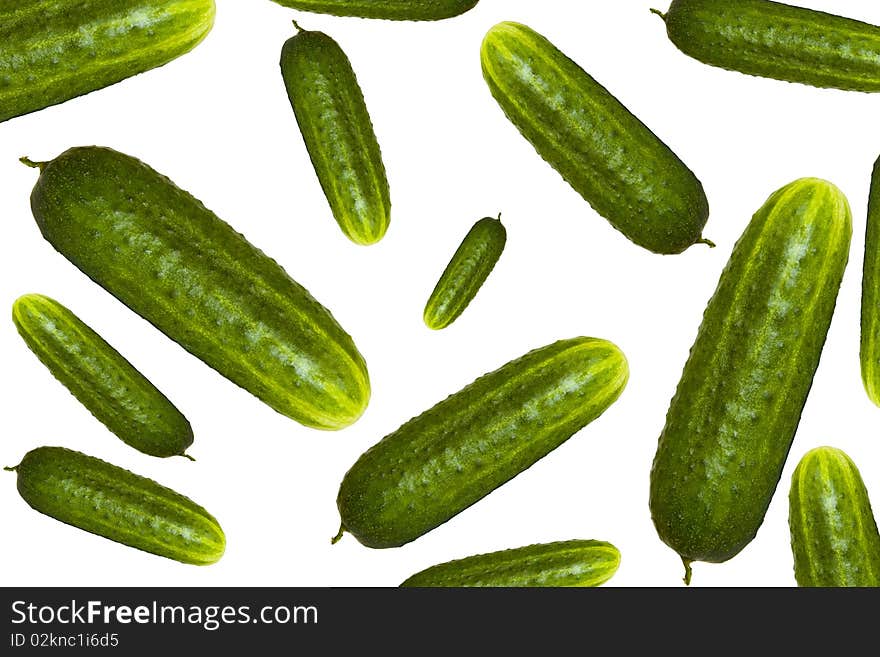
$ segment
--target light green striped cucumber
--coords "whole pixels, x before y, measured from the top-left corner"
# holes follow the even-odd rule
[[[104,425],[127,444],[147,454],[160,457],[181,456],[193,441],[192,427],[180,411],[124,357],[65,306],[43,295],[27,294],[14,301],[12,317],[19,333],[29,348],[59,381]]]
[[[457,16],[468,11],[477,5],[478,0],[275,0],[278,4],[295,9],[317,13],[379,19],[421,21],[439,20]]]
[[[880,406],[880,158],[875,163],[872,175],[869,195],[862,283],[860,359],[861,375],[866,392],[873,403]]]
[[[344,477],[336,500],[342,520],[338,540],[346,530],[368,548],[400,547],[439,526],[538,461],[600,415],[619,397],[629,377],[628,364],[622,352],[613,344],[602,339],[580,337],[557,342],[535,350],[482,377],[394,431],[360,457]]]
[[[378,242],[385,234],[390,221],[390,192],[380,150],[362,92],[348,58],[340,47],[332,38],[321,32],[300,30],[283,45],[280,61],[281,72],[294,113],[314,168],[336,221],[346,236],[357,244],[368,245]]]
[[[27,453],[18,466],[5,469],[17,472],[17,487],[22,498],[34,509],[59,521],[126,545],[187,564],[206,565],[214,563],[222,557],[226,542],[224,533],[214,517],[190,499],[153,481],[93,457],[61,447],[40,447]]]
[[[213,26],[215,11],[215,0],[29,0],[4,0],[0,5],[0,121],[42,109],[108,86],[135,75],[160,66],[190,51],[203,40]]]
[[[673,152],[607,90],[544,37],[524,25],[504,21],[490,29],[482,44],[481,57],[483,74],[492,94],[506,115],[545,160],[601,215],[633,242],[654,252],[666,254],[680,253],[696,242],[711,243],[700,236],[710,211],[700,182]]]
[[[666,14],[652,10],[665,19],[668,36],[675,46],[687,55],[706,64],[752,75],[822,87],[869,92],[880,92],[880,28],[866,23],[814,10],[763,0],[674,0]]]
[[[402,583],[402,587],[595,587],[608,581],[617,572],[620,561],[620,554],[616,547],[606,542],[591,540],[572,540],[567,541],[536,545],[469,557],[434,566],[412,576]]]
[[[666,418],[654,461],[650,483],[650,508],[659,537],[682,557],[689,581],[692,561],[723,562],[738,554],[756,535],[778,483],[818,365],[848,257],[852,231],[850,207],[844,195],[833,184],[817,179],[800,179],[775,192],[753,218],[736,245],[707,308]]]
[[[326,308],[286,274],[282,268],[184,190],[137,159],[106,148],[82,147],[68,150],[50,162],[38,164],[42,172],[30,198],[34,216],[45,239],[89,277],[198,358],[281,413],[309,426],[324,429],[339,429],[352,423],[363,413],[371,393],[366,366],[355,345]]]
[[[423,316],[425,324],[434,331],[448,326],[458,318],[471,302],[495,266],[503,251],[506,243],[506,231],[500,220],[486,217],[476,222],[465,237],[453,256],[431,294],[424,310]]]
[[[789,500],[789,521],[796,582],[802,587],[880,587],[880,537],[866,488],[855,464],[843,451],[829,447],[819,447],[807,453],[796,468],[792,478]]]

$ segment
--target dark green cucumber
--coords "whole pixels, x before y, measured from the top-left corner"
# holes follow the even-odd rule
[[[59,381],[105,426],[127,444],[147,454],[160,457],[181,456],[193,441],[192,427],[180,411],[124,357],[66,307],[54,300],[42,295],[27,294],[14,301],[12,317],[19,333],[29,348]]]
[[[650,509],[660,538],[683,557],[689,580],[692,561],[723,562],[733,557],[755,537],[777,485],[817,368],[847,261],[852,231],[850,207],[844,195],[830,183],[815,179],[800,179],[775,192],[753,218],[736,245],[707,309],[666,418],[651,472]]]
[[[709,215],[708,203],[700,182],[672,151],[608,91],[545,38],[526,26],[505,21],[493,27],[485,36],[481,52],[483,74],[492,94],[506,115],[545,160],[601,215],[633,242],[654,252],[666,254],[680,253],[696,242],[710,243],[700,236]]]
[[[59,521],[126,545],[187,564],[206,565],[214,563],[222,557],[225,549],[225,535],[214,517],[190,499],[151,480],[82,453],[59,447],[40,447],[27,453],[18,466],[5,469],[17,472],[17,487],[22,498],[34,509]]]
[[[50,162],[40,164],[41,174],[31,196],[32,211],[44,237],[80,270],[191,353],[280,412],[308,426],[324,429],[339,429],[352,423],[363,413],[371,393],[366,366],[354,343],[325,308],[285,273],[283,269],[185,191],[137,159],[102,147],[72,148]]]
[[[348,58],[338,44],[324,33],[315,31],[300,31],[283,45],[280,62],[281,72],[294,113],[314,168],[336,221],[346,236],[357,244],[368,245],[379,241],[384,236],[390,221],[390,192],[380,150],[362,92]]]
[[[431,294],[424,310],[423,316],[425,324],[434,331],[445,328],[457,319],[473,299],[495,266],[503,251],[506,243],[506,231],[500,220],[486,217],[476,222],[465,237],[453,256]]]
[[[457,16],[468,11],[477,5],[478,0],[275,0],[278,4],[300,10],[318,13],[367,18],[395,20],[426,21],[445,19]]]
[[[469,557],[434,566],[415,574],[402,583],[401,587],[596,587],[608,581],[617,571],[620,561],[620,552],[610,543],[592,540],[573,540],[560,542],[536,545]]]
[[[880,406],[880,158],[874,164],[869,195],[863,270],[861,306],[860,362],[862,379],[867,394],[874,404]]]
[[[653,10],[665,20],[669,38],[683,53],[706,64],[751,75],[816,86],[868,92],[880,92],[880,27],[819,11],[763,0],[674,0],[666,14]]]
[[[135,75],[160,66],[190,51],[203,40],[213,26],[215,11],[215,0],[42,0],[4,0],[0,5],[0,121],[32,112],[108,86]]]
[[[855,464],[843,451],[829,447],[820,447],[808,452],[798,465],[792,477],[789,501],[789,520],[796,582],[802,587],[880,587],[880,537],[866,488]]]
[[[445,522],[538,461],[600,415],[619,397],[628,380],[628,364],[623,354],[612,342],[584,337],[560,341],[535,350],[482,377],[394,431],[360,457],[345,476],[336,499],[342,522],[339,537],[347,530],[367,547],[382,548],[402,546]]]

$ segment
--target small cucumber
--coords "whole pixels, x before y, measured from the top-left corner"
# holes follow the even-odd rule
[[[444,523],[538,461],[600,415],[619,397],[628,380],[628,364],[622,352],[613,344],[602,339],[580,337],[561,341],[535,350],[482,377],[397,429],[362,455],[345,476],[336,499],[342,522],[337,541],[346,530],[364,545],[373,548],[400,547]]]
[[[822,12],[764,0],[674,0],[666,14],[653,10],[665,20],[668,35],[673,44],[685,54],[706,64],[747,74],[816,86],[868,92],[880,92],[880,27]]]
[[[189,194],[139,160],[107,148],[83,147],[70,149],[52,161],[38,164],[42,172],[30,198],[33,214],[45,239],[85,274],[194,355],[283,414],[313,428],[340,429],[356,421],[369,401],[370,389],[365,363],[352,341],[327,310],[277,264]]]
[[[423,313],[424,322],[430,329],[437,330],[447,327],[458,318],[471,302],[495,266],[504,249],[506,241],[506,230],[499,219],[484,218],[475,223],[463,240],[447,266],[429,298]]]
[[[610,543],[592,540],[573,540],[536,545],[474,556],[434,566],[412,576],[402,583],[401,587],[596,587],[608,581],[617,571],[620,561],[620,552]]]
[[[42,0],[4,0],[0,5],[0,122],[51,106],[108,86],[140,73],[163,65],[193,49],[212,30],[215,14],[215,0]]]
[[[481,57],[483,74],[492,94],[508,118],[537,151],[596,211],[633,242],[656,253],[671,254],[681,252],[697,242],[712,244],[700,236],[710,211],[700,182],[678,157],[637,118],[601,85],[545,38],[525,25],[505,21],[490,29],[482,44]]]
[[[867,394],[874,404],[880,406],[880,158],[874,164],[869,196],[862,283],[860,359],[862,380]]]
[[[225,549],[225,535],[214,517],[190,499],[151,480],[82,453],[60,447],[40,447],[27,453],[17,467],[5,469],[17,472],[17,488],[23,499],[34,509],[59,521],[126,545],[187,564],[206,565],[214,563],[222,557]]]
[[[829,447],[820,447],[808,452],[795,469],[792,479],[789,500],[789,521],[796,582],[802,587],[880,587],[880,537],[866,488],[855,464],[843,451]]]
[[[180,411],[124,357],[66,307],[54,300],[42,295],[27,294],[14,301],[12,317],[19,333],[29,348],[59,381],[104,425],[127,444],[149,455],[163,457],[182,455],[193,442],[192,428]]]
[[[691,561],[722,562],[732,558],[754,538],[774,494],[818,365],[848,257],[852,229],[850,208],[844,195],[833,184],[817,179],[800,179],[775,192],[753,218],[736,245],[707,309],[666,418],[651,472],[650,508],[659,537],[683,558],[688,582]]]
[[[304,11],[342,16],[395,20],[424,21],[440,20],[457,16],[477,6],[478,0],[274,0],[280,5]]]
[[[321,32],[300,30],[283,45],[280,62],[281,72],[294,113],[314,168],[336,221],[346,236],[357,244],[366,245],[378,242],[385,234],[390,221],[390,193],[380,150],[362,92],[348,58],[340,47],[332,38]]]

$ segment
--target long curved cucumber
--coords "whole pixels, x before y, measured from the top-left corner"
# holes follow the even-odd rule
[[[796,582],[802,587],[880,587],[880,537],[865,485],[855,464],[843,451],[829,447],[820,447],[812,450],[804,456],[793,473],[789,499],[789,521]]]
[[[160,457],[181,456],[193,441],[192,427],[181,412],[125,358],[71,311],[55,300],[39,294],[27,294],[14,301],[12,316],[19,333],[29,348],[48,369],[92,414],[125,443],[147,454]]]
[[[429,21],[451,18],[463,14],[476,6],[479,0],[275,0],[278,4],[299,10],[341,16],[394,20]]]
[[[660,538],[683,558],[689,580],[692,561],[723,562],[733,557],[754,538],[774,494],[817,368],[847,262],[852,231],[851,212],[844,194],[830,183],[816,179],[800,179],[775,192],[753,218],[736,245],[707,309],[668,412],[655,457],[650,482],[650,510]]]
[[[874,164],[869,194],[863,269],[861,305],[860,357],[861,375],[866,392],[873,403],[880,406],[880,158]]]
[[[165,64],[191,50],[206,37],[214,24],[215,0],[23,0],[4,0],[0,5],[0,121],[39,110],[114,84],[127,78]]]
[[[448,264],[428,299],[423,314],[424,323],[434,331],[447,327],[458,318],[471,302],[495,266],[503,251],[506,243],[506,230],[500,220],[487,217],[476,222],[469,231]]]
[[[367,547],[382,548],[402,546],[445,522],[538,461],[600,415],[618,398],[627,382],[629,371],[624,354],[613,344],[602,339],[580,337],[557,342],[535,350],[482,377],[394,431],[360,457],[343,478],[336,502],[342,519],[338,540],[346,530]]]
[[[880,92],[880,27],[827,13],[765,0],[674,0],[666,14],[654,9],[665,21],[669,38],[677,48],[687,55],[706,64],[747,74],[815,86],[867,92]]]
[[[371,394],[366,366],[355,345],[326,308],[286,274],[282,268],[184,190],[137,159],[103,147],[81,147],[68,150],[50,162],[39,164],[41,172],[31,196],[31,209],[45,239],[90,278],[201,360],[281,413],[313,428],[338,429],[351,424],[363,413]]]
[[[5,469],[17,472],[17,488],[23,499],[34,509],[57,520],[86,531],[135,548],[187,564],[206,565],[214,563],[222,557],[226,542],[224,533],[214,517],[190,499],[151,480],[82,453],[60,447],[40,447],[27,453],[17,467]]]
[[[483,75],[492,94],[508,118],[537,151],[596,211],[633,242],[656,253],[669,254],[679,253],[697,242],[711,243],[700,237],[709,214],[708,202],[700,181],[668,147],[606,89],[544,37],[523,24],[504,22],[492,27],[484,38],[481,51]]]

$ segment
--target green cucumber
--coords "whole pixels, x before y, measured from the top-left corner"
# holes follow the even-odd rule
[[[476,222],[465,237],[453,256],[431,294],[424,310],[423,317],[425,324],[434,331],[445,328],[458,318],[471,302],[495,266],[504,249],[506,241],[506,231],[500,220],[486,217]]]
[[[434,566],[415,574],[402,583],[401,587],[596,587],[608,581],[617,571],[620,561],[620,552],[610,543],[592,540],[572,540],[513,549],[469,557]]]
[[[484,376],[400,427],[362,455],[345,476],[336,499],[342,522],[337,541],[346,530],[364,545],[374,548],[398,547],[441,525],[541,459],[603,413],[618,398],[626,384],[629,372],[625,356],[614,344],[601,339],[581,337],[560,341],[533,351]]]
[[[868,396],[874,404],[880,406],[880,158],[874,164],[869,194],[863,272],[861,306],[860,363],[862,380]]]
[[[674,0],[666,14],[653,10],[665,20],[668,35],[673,44],[685,54],[706,64],[751,75],[815,86],[867,92],[880,92],[880,27],[855,20],[814,10],[763,0]]]
[[[29,348],[59,381],[105,426],[127,444],[147,454],[160,457],[181,456],[193,441],[192,427],[180,411],[124,357],[65,306],[43,295],[27,294],[14,301],[12,317],[19,333]]]
[[[395,20],[424,21],[440,20],[457,16],[477,6],[478,0],[274,0],[280,5],[304,11],[342,16]]]
[[[754,538],[774,494],[818,365],[848,257],[852,229],[850,208],[844,194],[830,183],[815,179],[800,179],[775,192],[753,218],[736,245],[707,308],[666,418],[651,472],[650,509],[659,537],[683,558],[688,581],[691,561],[722,562],[732,558]]]
[[[315,171],[336,221],[346,236],[357,244],[366,245],[376,243],[384,236],[390,221],[390,192],[380,150],[362,92],[348,58],[340,47],[332,38],[321,32],[300,30],[283,45],[280,61],[281,72],[294,113]]]
[[[802,587],[880,587],[880,537],[866,488],[855,464],[843,451],[829,447],[819,447],[808,452],[797,466],[792,477],[789,501],[789,521],[796,582]]]
[[[700,236],[710,213],[702,184],[672,151],[608,91],[545,38],[525,25],[504,21],[490,29],[483,42],[481,52],[483,74],[492,94],[508,118],[537,151],[596,211],[633,242],[656,253],[677,254],[697,242],[712,244]]]
[[[206,565],[214,563],[222,557],[225,549],[225,535],[214,517],[190,499],[151,480],[82,453],[60,447],[41,447],[28,452],[18,466],[5,469],[17,472],[17,487],[21,496],[33,509],[60,521],[86,531],[135,548],[187,564]]]
[[[204,39],[213,26],[215,11],[215,0],[24,0],[4,0],[0,5],[0,122],[51,106],[108,86],[135,75],[165,64],[191,50]]]
[[[50,162],[37,164],[42,171],[31,196],[32,212],[45,239],[81,271],[198,358],[281,413],[311,427],[337,430],[354,422],[363,412],[371,395],[366,365],[351,339],[326,308],[286,274],[282,268],[184,190],[137,159],[103,147],[81,147],[68,150]]]

